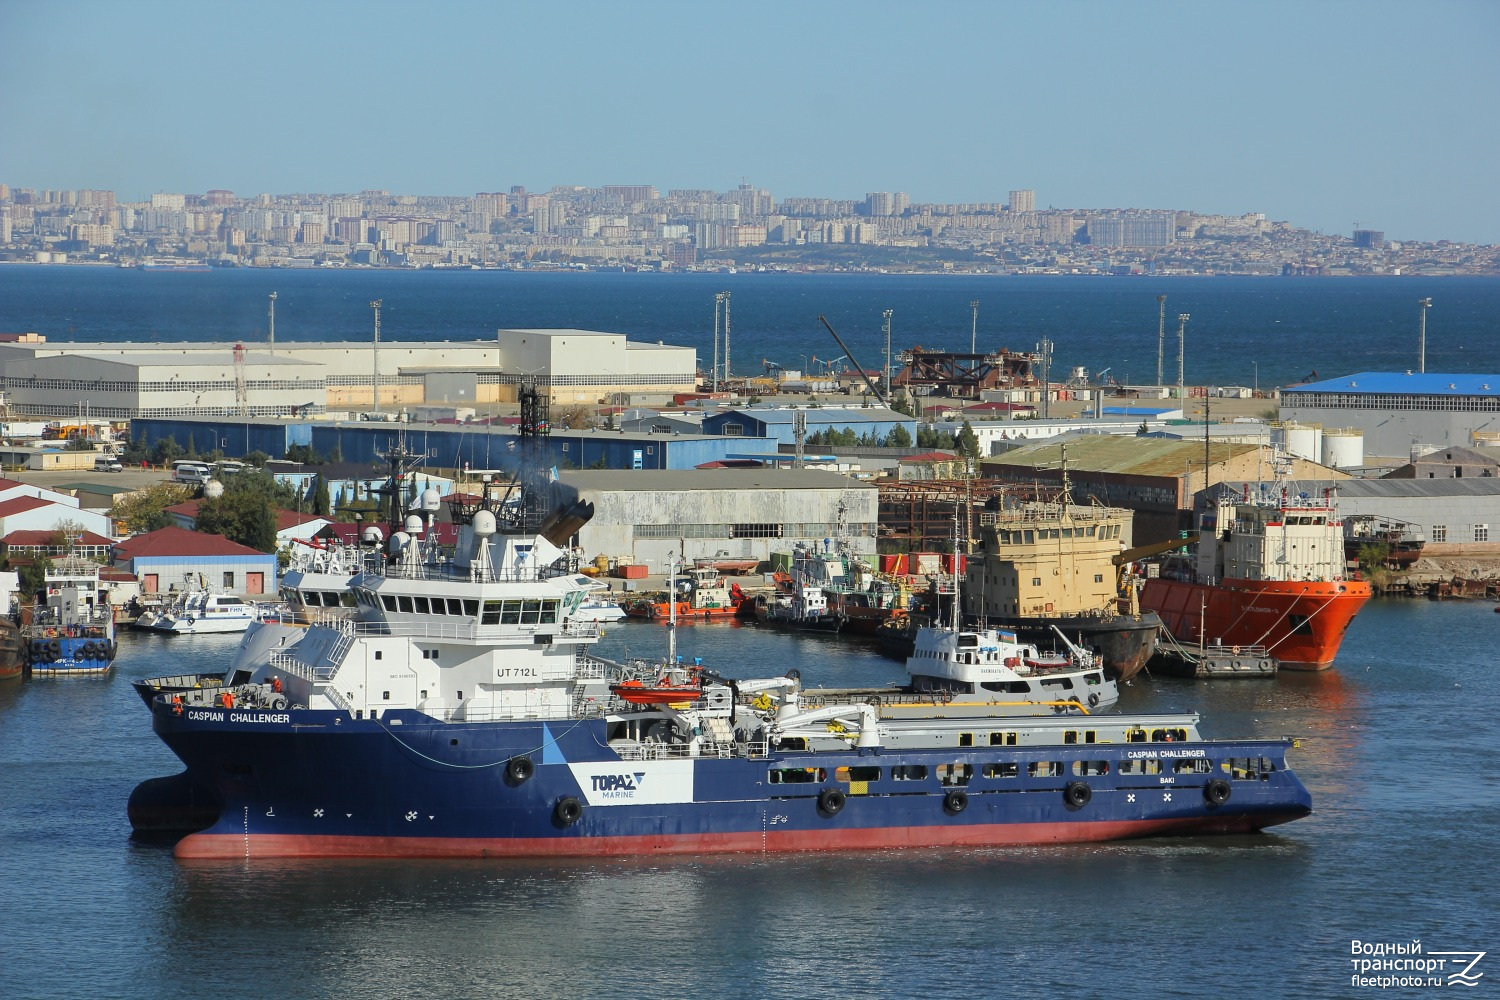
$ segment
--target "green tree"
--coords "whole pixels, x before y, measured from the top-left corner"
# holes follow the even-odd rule
[[[256,469],[263,468],[265,464],[269,459],[269,455],[259,450],[253,450],[242,456],[242,460],[249,466]]]
[[[956,446],[961,453],[971,460],[977,460],[979,456],[979,444],[977,436],[968,420],[964,420],[962,427],[955,441]]]
[[[887,434],[884,443],[886,447],[899,448],[908,448],[912,446],[912,439],[911,435],[904,426],[898,424]]]
[[[165,513],[166,508],[192,498],[193,491],[189,488],[171,483],[158,483],[130,493],[118,496],[110,510],[110,516],[130,533],[142,533],[156,530],[171,523],[171,516]]]
[[[73,436],[68,439],[65,445],[65,450],[70,451],[89,451],[94,450],[94,442],[89,438],[85,436]]]
[[[288,461],[311,465],[323,464],[323,458],[310,445],[294,444],[287,448],[285,456]]]
[[[152,460],[153,464],[165,466],[170,464],[183,456],[183,450],[171,435],[158,440],[152,450]]]
[[[336,440],[331,449],[329,456],[329,463],[339,463],[343,461],[341,446],[340,442]]]
[[[270,552],[276,549],[276,512],[257,491],[249,490],[233,492],[227,490],[221,496],[204,500],[200,506],[197,518],[197,528],[201,532],[221,535],[231,540],[262,552]]]
[[[33,562],[17,565],[22,604],[32,604],[45,586],[45,576],[54,568],[51,560],[45,556],[38,556]]]
[[[947,448],[952,446],[952,438],[930,425],[921,425],[918,429],[916,446],[922,448]]]
[[[313,514],[319,516],[328,516],[331,512],[331,501],[328,482],[326,478],[320,474],[317,478],[317,487],[312,498],[311,509]]]

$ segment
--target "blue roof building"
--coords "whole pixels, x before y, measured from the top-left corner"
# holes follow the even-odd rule
[[[1281,389],[1280,415],[1284,421],[1318,425],[1325,429],[1347,428],[1363,432],[1366,455],[1409,461],[1415,455],[1447,446],[1468,446],[1476,442],[1476,435],[1486,431],[1500,433],[1500,374],[1408,373],[1364,372]]]

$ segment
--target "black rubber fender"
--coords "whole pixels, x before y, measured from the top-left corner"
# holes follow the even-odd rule
[[[965,811],[968,806],[968,794],[961,790],[951,790],[944,796],[943,808],[946,813],[955,816]]]
[[[554,818],[561,827],[571,827],[581,819],[583,812],[583,805],[576,797],[566,796],[558,800],[554,808]]]
[[[535,765],[529,756],[522,755],[510,759],[506,766],[506,777],[514,785],[523,784],[535,774]]]
[[[1092,789],[1086,782],[1075,781],[1069,783],[1064,790],[1064,799],[1069,807],[1077,809],[1086,806],[1092,798]]]
[[[1204,787],[1203,793],[1206,801],[1212,807],[1217,807],[1228,801],[1232,793],[1232,787],[1228,781],[1216,778],[1208,782]]]
[[[838,789],[828,788],[820,792],[817,799],[817,807],[819,812],[826,817],[830,818],[837,815],[845,806],[847,797],[844,792]]]

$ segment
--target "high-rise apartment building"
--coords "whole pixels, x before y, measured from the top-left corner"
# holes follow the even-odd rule
[[[1035,212],[1035,192],[1029,188],[1009,191],[1009,207],[1011,212]]]
[[[866,207],[869,215],[875,217],[886,217],[894,214],[894,196],[888,192],[872,192],[866,194]]]

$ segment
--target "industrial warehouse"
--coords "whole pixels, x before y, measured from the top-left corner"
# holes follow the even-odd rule
[[[343,410],[374,414],[434,403],[463,406],[515,403],[521,384],[532,383],[554,404],[588,403],[619,394],[635,399],[663,401],[696,389],[696,352],[691,348],[631,342],[622,334],[577,330],[498,330],[494,341],[363,343],[352,342],[230,345],[221,342],[130,345],[101,342],[50,343],[36,334],[9,335],[0,341],[0,380],[13,415],[51,415],[76,411],[109,421],[168,416],[305,416]]]

